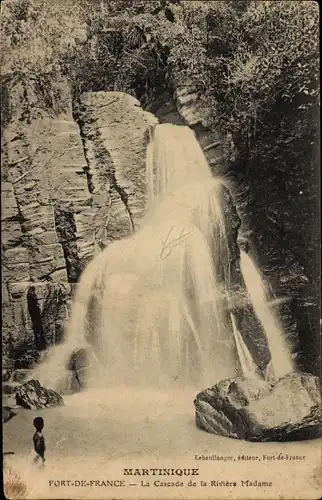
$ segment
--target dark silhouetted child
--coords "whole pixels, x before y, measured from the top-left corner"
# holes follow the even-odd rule
[[[45,446],[45,441],[42,432],[44,426],[44,422],[42,417],[36,417],[33,422],[34,428],[35,426],[36,431],[33,437],[34,449],[36,453],[36,457],[34,459],[34,463],[38,462],[38,461],[40,457],[42,461],[42,465],[44,465],[45,459],[44,455],[46,447]]]

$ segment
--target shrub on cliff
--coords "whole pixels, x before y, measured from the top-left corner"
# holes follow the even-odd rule
[[[73,53],[66,52],[61,64],[64,73],[71,77],[76,94],[91,90],[112,90],[129,92],[135,94],[145,105],[163,92],[167,93],[171,85],[171,73],[168,59],[170,42],[173,33],[182,32],[184,28],[178,23],[169,22],[164,13],[164,9],[158,9],[158,2],[134,1],[129,0],[120,2],[106,1],[96,4],[87,0],[83,0],[82,20],[87,25],[87,43],[83,45],[78,45]]]
[[[77,39],[82,36],[82,28],[80,16],[80,5],[72,0],[67,0],[63,2],[48,2],[44,0],[3,0],[1,7],[1,24],[2,74],[19,73],[28,74],[35,77],[43,73],[53,74],[57,72],[59,63],[62,56],[66,51],[71,51]]]
[[[246,145],[250,154],[256,154],[256,136],[270,129],[278,113],[296,111],[299,117],[309,117],[309,111],[318,104],[318,68],[319,52],[318,5],[313,2],[264,1],[266,2],[251,2],[243,12],[234,17],[236,23],[230,24],[233,36],[226,26],[220,32],[221,41],[231,50],[219,56],[214,52],[208,58],[205,69],[208,74],[209,87],[206,92],[206,97],[212,104],[214,118],[220,126],[241,135],[241,142]],[[216,15],[212,11],[211,19]]]
[[[302,136],[310,135],[310,143],[316,131],[314,110],[318,103],[318,35],[318,7],[315,2],[265,1],[196,1],[164,0],[157,2],[127,0],[94,2],[90,0],[68,0],[61,3],[42,0],[4,0],[2,10],[2,47],[3,59],[2,74],[10,72],[27,73],[39,82],[40,93],[47,94],[55,90],[55,80],[63,74],[70,79],[76,95],[89,90],[116,90],[134,93],[145,106],[163,94],[170,97],[176,82],[191,83],[199,92],[209,112],[209,119],[221,129],[233,132],[244,163],[264,153],[270,160],[280,155],[266,151],[260,139],[275,128],[277,123],[281,124],[280,142],[294,147]],[[282,116],[295,112],[298,120],[292,126],[292,131]]]
[[[192,80],[216,114],[216,119],[233,131],[252,128],[262,112],[271,107],[277,98],[286,103],[297,101],[301,109],[308,108],[317,96],[318,68],[318,7],[315,2],[263,1],[195,1],[163,0],[156,2],[127,0],[94,2],[90,0],[67,0],[62,3],[39,0],[4,0],[2,8],[2,74],[12,71],[30,73],[34,75],[66,72],[80,86],[132,90],[144,94],[144,79],[146,91],[159,83],[156,77],[167,74],[169,80],[174,73],[177,77]]]
[[[61,62],[64,54],[73,52],[78,40],[84,38],[84,27],[81,23],[80,12],[80,5],[72,0],[67,0],[63,2],[49,2],[45,0],[4,0],[1,4],[1,95],[3,105],[2,114],[2,122],[4,126],[10,116],[10,89],[12,84],[20,81],[27,85],[31,81],[36,88],[39,101],[38,105],[42,105],[49,110],[55,101],[58,93],[57,82],[61,76]]]

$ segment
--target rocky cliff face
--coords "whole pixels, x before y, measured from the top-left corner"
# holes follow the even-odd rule
[[[222,380],[218,384],[199,393],[194,402],[196,409],[196,423],[198,427],[208,432],[234,438],[252,441],[292,441],[315,438],[321,436],[321,410],[319,378],[307,373],[291,373],[278,380],[275,384],[270,384],[262,380],[261,381],[244,378],[239,378]]]
[[[146,147],[148,140],[147,129],[158,121],[152,114],[142,111],[137,100],[129,95],[117,92],[99,92],[84,94],[75,108],[74,115],[79,125],[84,147],[87,164],[87,173],[91,193],[98,209],[95,219],[99,243],[103,244],[128,235],[139,227],[146,205],[145,166]]]
[[[4,343],[7,352],[4,361],[17,367],[30,366],[37,358],[37,353],[61,337],[68,296],[70,291],[65,255],[65,244],[56,228],[57,210],[70,214],[75,218],[86,210],[89,197],[86,180],[83,170],[85,160],[77,126],[72,119],[71,98],[62,85],[60,97],[60,110],[55,114],[48,111],[45,105],[39,101],[32,81],[16,82],[10,81],[10,119],[3,133],[4,149],[2,176],[2,247],[3,327]],[[89,238],[75,226],[75,234],[71,235],[74,240],[78,237],[76,252],[80,262],[83,256],[82,248]]]
[[[2,163],[2,274],[4,366],[18,368],[29,368],[37,361],[42,350],[64,338],[63,328],[68,312],[71,290],[91,257],[110,241],[125,236],[137,227],[144,210],[144,183],[145,151],[148,126],[156,119],[140,109],[136,100],[124,94],[104,93],[86,95],[75,112],[78,122],[74,119],[72,100],[68,86],[62,82],[54,102],[43,102],[39,97],[39,91],[30,80],[16,82],[12,79],[9,83],[10,104],[8,118],[3,134]]]

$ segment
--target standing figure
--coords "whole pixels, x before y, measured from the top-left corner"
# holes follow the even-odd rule
[[[36,431],[33,437],[34,449],[36,453],[36,457],[34,459],[34,463],[38,462],[39,458],[41,458],[42,462],[42,466],[43,466],[45,461],[45,457],[44,456],[46,447],[45,446],[45,440],[43,435],[42,432],[44,426],[44,422],[42,417],[36,417],[33,422],[34,428],[35,426]]]

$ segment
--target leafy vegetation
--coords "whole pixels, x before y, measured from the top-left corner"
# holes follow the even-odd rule
[[[243,147],[248,160],[258,154],[258,137],[274,120],[280,109],[297,109],[301,121],[312,121],[311,110],[318,105],[318,20],[318,5],[312,1],[182,1],[178,0],[154,2],[127,0],[74,0],[50,2],[43,0],[4,0],[2,10],[2,73],[27,74],[39,80],[41,86],[49,89],[61,75],[69,76],[76,94],[90,90],[120,90],[135,94],[145,106],[152,102],[161,94],[170,95],[177,82],[191,82],[205,102],[211,121],[223,130],[229,130]],[[295,143],[298,136],[286,137]]]

